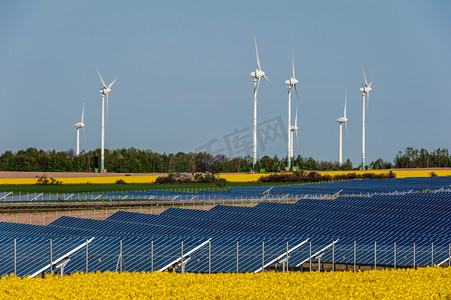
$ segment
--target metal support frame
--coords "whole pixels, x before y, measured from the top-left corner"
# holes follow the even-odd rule
[[[53,249],[52,244],[52,240],[50,237],[49,241],[50,253],[50,267],[51,275],[54,275],[54,271],[52,263],[53,260],[52,253],[53,255],[52,250],[53,250],[52,247]]]
[[[293,248],[289,249],[288,248],[288,241],[287,244],[287,248],[285,253],[283,253],[276,258],[272,260],[265,264],[264,265],[264,261],[262,261],[262,267],[261,267],[254,271],[254,273],[257,273],[262,271],[267,267],[276,262],[281,262],[285,264],[286,266],[287,271],[288,269],[288,259],[290,254],[295,250],[306,243],[310,239],[307,239],[294,246]]]
[[[14,275],[17,276],[17,240],[18,239],[14,238]]]
[[[431,246],[431,267],[435,266],[434,265],[434,246],[432,241]]]
[[[10,192],[8,193],[7,193],[1,197],[0,196],[0,201],[4,201],[7,197],[13,193],[14,192]]]
[[[154,270],[154,242],[152,239],[151,244],[151,272],[155,271]]]
[[[123,270],[126,271],[125,265],[123,257],[123,251],[122,238],[120,241],[120,250],[118,259],[116,267],[116,273],[119,269],[119,273],[122,273]]]
[[[375,240],[374,247],[374,268],[376,271],[377,267],[377,244]]]
[[[240,272],[239,271],[239,241],[237,241],[236,246],[236,273]]]
[[[30,200],[31,201],[35,201],[36,200],[44,194],[42,193],[41,193],[37,195]]]
[[[334,245],[340,240],[338,239],[332,242],[332,243],[321,249],[312,255],[311,254],[311,241],[310,243],[310,247],[309,251],[310,253],[309,257],[305,259],[296,265],[296,267],[299,267],[306,262],[309,261],[311,262],[312,260],[312,258],[316,258],[321,255],[323,255],[326,250],[330,248]]]
[[[394,242],[394,270],[396,270],[396,242]]]
[[[172,261],[168,264],[159,269],[159,272],[165,271],[167,269],[172,266],[175,267],[177,267],[181,265],[182,263],[186,265],[190,258],[190,255],[198,250],[207,244],[211,241],[211,238],[206,241],[203,242],[199,245],[195,247],[191,250],[186,253],[182,253],[184,254],[180,257]]]
[[[356,241],[354,241],[354,264],[353,269],[355,273],[356,269],[356,257],[357,253],[355,252],[357,252],[356,245]]]
[[[413,243],[413,267],[415,270],[416,266],[416,250],[415,243]]]
[[[209,269],[208,273],[211,274],[211,242],[209,239],[208,243],[209,247],[208,248],[208,269]]]
[[[332,272],[336,271],[335,270],[335,241],[333,241],[332,244]]]
[[[31,274],[29,278],[32,278],[44,271],[50,268],[51,265],[54,265],[70,257],[70,255],[74,253],[84,247],[86,243],[88,243],[92,242],[93,239],[94,241],[94,237],[92,237],[92,238],[88,240],[62,256],[59,258],[55,260],[50,264],[48,264],[41,268],[37,271],[35,273]]]

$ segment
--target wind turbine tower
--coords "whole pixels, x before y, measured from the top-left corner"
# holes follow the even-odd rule
[[[339,126],[339,165],[341,166],[343,162],[342,161],[342,125],[345,124],[346,131],[348,139],[349,139],[348,133],[347,122],[348,120],[346,116],[346,93],[345,95],[345,101],[344,112],[344,116],[337,119],[336,121],[338,122]]]
[[[288,141],[287,164],[287,166],[290,170],[291,166],[291,160],[293,156],[293,131],[296,131],[296,136],[297,134],[297,108],[296,111],[296,122],[295,126],[291,126],[291,97],[293,89],[294,88],[298,99],[298,95],[296,85],[299,81],[295,78],[294,59],[293,53],[292,55],[292,77],[284,82],[288,85]]]
[[[253,77],[254,81],[254,94],[253,92],[254,99],[254,103],[253,126],[253,160],[252,169],[255,170],[255,165],[257,161],[257,95],[261,77],[265,78],[270,84],[270,81],[261,68],[259,58],[257,45],[256,40],[254,35],[254,40],[256,52],[257,64],[257,69],[249,74]]]
[[[73,124],[72,127],[73,125],[76,129],[76,156],[79,156],[79,130],[82,129],[85,142],[85,146],[87,146],[85,134],[84,127],[85,126],[84,121],[85,102],[85,98],[83,101],[83,108],[81,118],[81,122]]]
[[[371,87],[372,83],[368,84],[367,81],[364,69],[362,64],[362,69],[364,77],[365,82],[364,86],[359,89],[362,93],[363,102],[362,109],[362,158],[361,169],[365,168],[365,97],[367,97],[367,107],[369,103],[369,94],[372,89]]]
[[[104,87],[98,91],[102,94],[102,100],[101,105],[102,109],[101,130],[101,172],[106,172],[106,170],[104,164],[104,114],[104,99],[106,94],[107,100],[107,113],[108,111],[108,95],[111,90],[112,85],[116,82],[117,79],[115,79],[110,83],[108,87],[106,85],[99,71],[97,69],[97,72],[99,76],[103,86]]]

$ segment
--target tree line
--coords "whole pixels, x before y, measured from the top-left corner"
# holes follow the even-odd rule
[[[211,172],[215,173],[234,172],[250,172],[252,168],[252,160],[251,156],[229,158],[222,154],[212,155],[206,152],[194,153],[187,153],[179,152],[175,154],[157,153],[150,150],[141,150],[134,148],[110,150],[105,149],[105,165],[108,172],[123,173],[146,173]],[[72,149],[67,151],[46,151],[32,148],[16,152],[6,151],[0,157],[0,171],[74,172],[81,171],[88,172],[100,167],[100,149],[81,153],[77,157]],[[429,152],[424,149],[418,150],[408,147],[404,153],[400,152],[396,156],[393,163],[385,161],[380,158],[370,164],[373,169],[410,168],[451,167],[451,158],[447,149],[439,149]],[[305,157],[297,156],[292,162],[292,166],[296,166],[301,170],[354,170],[353,164],[349,159],[341,166],[335,161],[318,161],[311,157]],[[256,170],[265,169],[266,172],[280,172],[286,168],[286,159],[276,157],[263,156],[256,164]]]

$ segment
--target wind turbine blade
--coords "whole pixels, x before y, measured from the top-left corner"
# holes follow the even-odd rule
[[[118,78],[115,79],[109,84],[108,89],[110,89],[116,81],[117,79]]]
[[[349,144],[349,138],[348,131],[347,122],[345,122],[345,125],[347,137],[348,142]]]
[[[263,79],[264,77],[270,84],[271,82],[266,75],[263,75]]]
[[[299,102],[299,97],[298,92],[295,84],[294,87],[297,99],[297,102]]]
[[[364,69],[363,65],[362,64],[362,69],[364,77],[365,82],[365,86],[368,86],[367,81],[366,75]]]
[[[86,149],[87,147],[87,143],[85,134],[84,127],[82,127],[82,130],[84,138]]]
[[[370,88],[373,82],[372,80],[369,85]]]
[[[106,88],[106,84],[105,84],[103,79],[102,76],[101,76],[99,71],[98,70],[97,68],[97,72],[100,78],[104,88]]]
[[[294,62],[294,58],[293,49],[292,51],[292,70],[293,78],[295,78],[295,73]]]
[[[298,130],[295,131],[296,136],[297,146],[298,153],[300,153],[300,147],[298,135]]]
[[[298,112],[298,105],[297,103],[296,108],[295,121],[295,125],[293,126],[297,127]]]
[[[84,97],[83,106],[83,107],[81,119],[81,123],[85,122],[84,121],[84,117],[85,105],[85,99]]]
[[[255,35],[254,37],[254,41],[255,45],[256,53],[257,62],[258,70],[262,70],[261,69],[259,58],[257,45]]]
[[[368,117],[369,103],[369,98],[370,94],[369,91],[366,97],[367,98],[366,113],[366,117],[368,121]]]

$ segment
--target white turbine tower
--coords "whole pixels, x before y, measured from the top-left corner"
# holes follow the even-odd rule
[[[339,165],[341,166],[343,162],[342,161],[342,125],[345,124],[346,131],[348,139],[349,139],[348,133],[347,122],[348,120],[346,116],[346,93],[345,95],[345,101],[344,112],[344,116],[337,119],[336,121],[338,122],[339,126]]]
[[[107,114],[108,112],[108,95],[111,90],[112,85],[116,82],[117,79],[115,79],[110,83],[108,87],[106,85],[99,71],[97,69],[97,72],[99,76],[103,86],[104,87],[98,91],[102,94],[102,100],[101,105],[102,109],[101,130],[101,172],[106,172],[104,164],[104,102],[105,94],[107,97]]]
[[[83,108],[81,118],[81,122],[73,124],[72,127],[73,125],[76,129],[76,156],[79,156],[79,130],[82,129],[85,142],[85,146],[87,146],[85,134],[84,127],[85,126],[84,121],[85,102],[85,98],[84,97],[83,104]]]
[[[287,164],[287,168],[291,168],[291,160],[293,156],[293,143],[292,134],[293,128],[291,125],[291,97],[293,89],[294,88],[298,99],[298,95],[296,85],[299,81],[295,78],[294,59],[294,56],[292,53],[292,77],[284,82],[288,85],[288,142]],[[296,131],[296,137],[297,135],[297,107],[296,110],[296,125],[295,123]]]
[[[372,89],[371,87],[372,83],[368,84],[367,81],[364,69],[362,64],[362,69],[364,77],[365,82],[364,86],[359,89],[362,93],[363,100],[362,113],[362,163],[361,165],[362,169],[365,168],[365,98],[367,95],[367,106],[369,103],[369,94]]]
[[[254,94],[253,92],[254,99],[254,103],[253,126],[253,160],[252,169],[255,170],[255,165],[257,161],[257,95],[261,77],[265,78],[270,84],[270,81],[262,70],[260,64],[257,45],[256,40],[254,35],[254,40],[256,52],[257,64],[257,68],[255,71],[250,73],[251,77],[255,78],[254,79]]]

